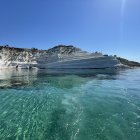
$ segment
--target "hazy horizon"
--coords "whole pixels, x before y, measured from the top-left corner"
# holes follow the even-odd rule
[[[0,0],[0,21],[1,19],[0,28],[1,33],[0,38],[0,45],[7,45],[15,47],[24,48],[31,48],[46,49],[51,48],[60,44],[68,45],[72,45],[86,51],[91,52],[98,51],[104,53],[104,54],[115,55],[129,59],[129,60],[138,61],[140,62],[140,54],[139,56],[140,48],[140,38],[139,40],[140,32],[140,8],[140,1],[136,0],[116,0],[118,1],[110,0],[101,0],[103,1],[95,0],[88,0],[84,1],[78,0],[58,0],[60,1],[50,0],[45,1],[33,0],[28,1],[26,0],[22,1],[16,0],[11,1],[9,0]]]

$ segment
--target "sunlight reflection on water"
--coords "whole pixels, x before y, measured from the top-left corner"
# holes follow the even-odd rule
[[[108,69],[106,70],[31,70],[22,70],[0,71],[0,139],[16,139],[33,140],[37,139],[46,140],[91,140],[95,139],[100,140],[106,139],[111,140],[113,139],[118,140],[123,139],[132,140],[138,140],[140,137],[140,80],[140,69],[120,70],[112,70]]]

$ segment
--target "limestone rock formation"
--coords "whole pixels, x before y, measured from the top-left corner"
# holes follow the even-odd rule
[[[72,45],[66,46],[67,45],[62,45],[56,46],[50,49],[46,50],[39,50],[34,48],[30,49],[29,49],[10,47],[6,45],[7,46],[0,46],[0,68],[17,68],[15,67],[24,68],[35,67],[39,66],[38,63],[44,63],[45,60],[46,62],[46,57],[43,56],[48,56],[47,58],[48,62],[49,60],[52,61],[52,55],[55,62],[54,56],[59,56],[60,58],[67,59],[72,58],[76,59],[77,55],[80,59],[92,56],[99,57],[106,56],[101,53],[97,52],[93,53],[89,53],[73,46]],[[136,67],[140,67],[140,63],[131,61],[118,57],[116,57],[122,66]],[[108,56],[104,57],[105,58]]]

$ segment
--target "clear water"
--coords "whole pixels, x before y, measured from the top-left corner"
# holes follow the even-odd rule
[[[0,140],[140,140],[140,69],[121,70],[111,70],[46,70],[36,70],[0,71]]]

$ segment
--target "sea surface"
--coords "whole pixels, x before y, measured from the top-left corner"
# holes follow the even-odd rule
[[[140,69],[114,70],[109,69],[99,70],[74,70],[70,69],[68,70],[0,70],[0,140],[140,140]]]

